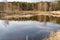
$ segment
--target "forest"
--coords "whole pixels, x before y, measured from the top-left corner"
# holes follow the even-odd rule
[[[27,10],[25,11],[29,10],[33,10],[38,11],[36,10],[45,11],[46,8],[46,11],[59,11],[60,9],[60,1],[56,1],[58,2],[30,2],[32,3],[28,2],[12,2],[13,7],[14,5],[18,6],[19,5],[20,12],[22,10]]]
[[[10,12],[10,10],[13,11],[11,10],[15,11],[13,10],[22,11],[60,11],[60,1],[55,1],[57,2],[10,2],[4,3],[0,2],[0,11],[3,11],[5,9],[6,11],[7,7]],[[7,6],[6,7],[6,5],[7,5]]]

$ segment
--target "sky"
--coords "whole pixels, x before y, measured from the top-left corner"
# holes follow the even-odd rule
[[[26,2],[34,2],[45,1],[55,1],[53,0],[6,0],[11,2],[14,1]],[[4,0],[0,0],[0,2],[2,1],[6,1]]]

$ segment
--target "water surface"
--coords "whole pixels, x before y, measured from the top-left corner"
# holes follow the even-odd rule
[[[59,29],[60,31],[60,25],[55,23],[48,22],[44,22],[32,21],[8,21],[0,20],[0,40],[26,40],[26,36],[28,35],[28,40],[42,40],[49,37],[51,32],[55,32],[54,33],[58,31]]]

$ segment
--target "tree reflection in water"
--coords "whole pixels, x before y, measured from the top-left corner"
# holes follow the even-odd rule
[[[7,27],[8,27],[9,23],[9,21],[7,20],[4,21],[4,26]]]

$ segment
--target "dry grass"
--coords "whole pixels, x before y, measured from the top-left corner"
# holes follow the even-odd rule
[[[47,39],[50,40],[60,40],[60,31],[58,31],[55,33],[52,32],[49,38]]]

